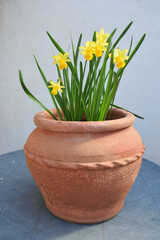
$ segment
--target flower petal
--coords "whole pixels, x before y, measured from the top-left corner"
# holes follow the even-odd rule
[[[79,47],[79,49],[81,49],[85,50],[87,48],[85,47]]]
[[[86,54],[86,50],[82,50],[81,53],[81,55],[85,55]]]
[[[53,58],[54,60],[59,61],[61,57],[59,56],[53,56]]]
[[[48,88],[53,88],[53,86],[51,85],[49,85]]]
[[[126,55],[128,51],[128,49],[124,49],[121,51],[121,55],[122,57]]]
[[[66,58],[67,58],[69,54],[70,53],[66,53],[63,55],[65,59]]]
[[[71,60],[69,59],[65,59],[66,62],[71,62]]]
[[[53,81],[49,81],[49,83],[53,85],[54,87],[55,85],[55,83]]]
[[[128,60],[129,56],[125,56],[124,55],[123,60]]]
[[[88,48],[89,47],[90,41],[86,41],[85,46],[86,44],[86,48]]]
[[[100,35],[104,35],[104,30],[103,27],[100,31]]]

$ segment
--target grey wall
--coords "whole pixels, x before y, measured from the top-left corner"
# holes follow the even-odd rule
[[[120,48],[128,48],[130,37],[134,35],[134,45],[139,40],[143,33],[147,33],[147,37],[143,45],[128,67],[123,77],[115,103],[141,115],[144,116],[145,120],[136,119],[134,126],[139,132],[146,146],[146,151],[144,157],[160,164],[159,152],[160,140],[160,113],[159,108],[160,98],[159,94],[160,84],[159,74],[160,32],[159,24],[160,20],[160,1],[158,0],[98,0],[38,0],[0,0],[0,100],[0,110],[1,114],[0,123],[0,154],[17,150],[22,148],[28,136],[35,127],[32,120],[34,114],[42,109],[29,99],[22,90],[18,78],[18,69],[22,70],[25,82],[28,87],[48,108],[52,108],[52,104],[39,73],[34,63],[33,54],[36,55],[49,81],[57,78],[56,70],[53,64],[52,54],[57,52],[52,45],[46,34],[47,29],[67,51],[70,40],[70,31],[72,32],[73,38],[76,42],[80,32],[84,33],[83,43],[91,37],[94,30],[99,31],[102,27],[107,32],[111,32],[114,27],[118,26],[118,34],[133,19],[134,25],[123,41],[119,44]]]

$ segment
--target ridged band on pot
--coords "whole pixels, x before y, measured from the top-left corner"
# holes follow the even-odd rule
[[[118,167],[124,166],[138,160],[142,158],[145,148],[143,143],[141,152],[137,153],[137,154],[130,157],[121,159],[113,160],[110,162],[103,162],[85,163],[81,163],[67,162],[51,161],[45,158],[42,158],[39,156],[34,155],[26,149],[25,145],[24,147],[24,151],[25,155],[31,159],[36,161],[40,163],[38,164],[44,165],[44,164],[49,167],[69,169],[81,169],[85,168],[92,169],[102,169]]]
[[[32,133],[28,139],[24,147],[27,163],[32,175],[36,182],[45,200],[47,206],[52,213],[65,220],[80,223],[93,223],[106,220],[117,214],[122,208],[124,199],[134,182],[139,171],[144,150],[144,146],[139,135],[132,125],[135,119],[133,115],[123,110],[113,109],[111,118],[114,120],[95,122],[73,122],[57,121],[53,120],[47,112],[43,111],[35,115],[34,120],[37,127]],[[55,108],[52,112],[57,116]]]

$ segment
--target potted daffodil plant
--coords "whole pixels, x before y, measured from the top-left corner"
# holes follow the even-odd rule
[[[37,127],[30,135],[24,147],[24,151],[29,169],[43,196],[47,207],[53,214],[65,220],[78,223],[94,223],[104,221],[116,215],[122,209],[125,196],[126,196],[134,182],[138,174],[141,164],[144,147],[141,138],[132,125],[136,118],[144,118],[114,104],[115,97],[124,71],[141,45],[145,37],[145,33],[133,49],[133,36],[131,39],[128,49],[123,49],[119,48],[119,43],[133,23],[132,21],[124,30],[114,42],[113,40],[116,32],[116,28],[110,33],[105,33],[104,28],[98,32],[94,32],[91,41],[86,41],[82,47],[82,34],[80,34],[76,48],[71,37],[72,55],[64,51],[54,38],[47,32],[48,36],[58,51],[53,57],[55,66],[58,74],[57,81],[48,81],[35,56],[35,61],[44,82],[49,92],[55,108],[49,109],[40,102],[28,89],[24,83],[21,71],[19,71],[20,82],[23,89],[28,96],[42,107],[44,111],[37,113],[34,117],[34,121]]]

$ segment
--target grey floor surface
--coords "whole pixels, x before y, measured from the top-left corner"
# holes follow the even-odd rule
[[[117,216],[112,219],[100,224],[85,225],[73,224],[65,222],[57,218],[49,212],[45,206],[43,199],[34,181],[31,176],[26,164],[25,157],[22,150],[0,156],[0,240],[82,240],[160,240],[160,167],[152,162],[144,159],[142,165],[139,175],[129,194],[127,195],[123,209]]]

